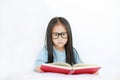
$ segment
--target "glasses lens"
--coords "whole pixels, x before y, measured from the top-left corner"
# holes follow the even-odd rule
[[[52,37],[53,39],[57,39],[58,37],[58,33],[52,33]]]
[[[67,38],[67,32],[63,32],[61,35],[62,35],[62,38]]]

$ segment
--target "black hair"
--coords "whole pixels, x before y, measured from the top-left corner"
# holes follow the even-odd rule
[[[55,17],[53,18],[52,18],[48,24],[46,32],[46,45],[45,45],[48,52],[48,62],[46,63],[52,63],[54,59],[53,54],[53,48],[52,35],[52,31],[54,27],[57,23],[59,23],[63,25],[67,31],[68,35],[68,40],[66,44],[65,45],[66,60],[66,62],[70,64],[71,65],[75,64],[76,63],[75,60],[76,62],[74,55],[73,47],[72,36],[71,28],[69,23],[65,18],[61,17]]]

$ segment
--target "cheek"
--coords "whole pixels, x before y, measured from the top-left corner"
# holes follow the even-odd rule
[[[52,40],[53,44],[56,44],[57,42],[57,40],[53,40],[55,39]]]
[[[52,39],[53,43],[53,44],[57,44],[58,42],[58,40],[56,39]],[[65,45],[67,43],[68,39],[63,39],[62,41]]]
[[[69,39],[65,39],[64,42],[64,44],[66,44],[68,40]]]

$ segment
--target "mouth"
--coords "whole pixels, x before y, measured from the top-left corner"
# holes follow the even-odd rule
[[[58,42],[58,44],[63,44],[63,42]]]

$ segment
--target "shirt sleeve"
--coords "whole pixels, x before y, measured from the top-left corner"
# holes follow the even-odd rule
[[[76,64],[79,63],[83,63],[82,60],[81,60],[79,55],[76,49],[73,49],[75,58]]]
[[[42,64],[47,62],[48,60],[48,53],[46,49],[47,48],[45,48],[41,49],[41,50],[37,57],[35,61],[34,68],[36,68],[36,67],[41,65]]]

